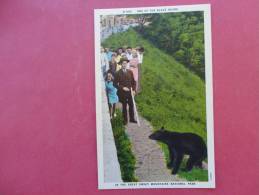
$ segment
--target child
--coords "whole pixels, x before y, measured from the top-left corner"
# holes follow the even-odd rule
[[[115,108],[116,110],[116,104],[118,101],[117,90],[118,89],[114,87],[113,82],[113,77],[111,73],[109,72],[108,71],[106,80],[105,84],[108,98],[109,108],[110,115],[111,119],[114,117],[116,117]]]

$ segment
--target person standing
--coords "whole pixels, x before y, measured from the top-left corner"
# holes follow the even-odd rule
[[[118,103],[117,88],[114,87],[113,82],[113,77],[111,73],[107,73],[107,76],[105,84],[106,88],[106,90],[108,98],[109,107],[110,117],[112,120],[115,116],[116,118],[116,112],[115,114],[116,106],[117,101]]]
[[[143,61],[144,47],[139,47],[137,48],[138,62],[139,62],[138,67],[138,85],[137,92],[139,93],[141,90],[141,81],[142,65]]]
[[[136,52],[137,51],[133,52],[132,53],[133,58],[131,59],[129,63],[130,69],[133,73],[134,79],[136,83],[136,92],[138,92],[138,76],[139,78],[138,73],[138,64],[139,66],[138,56]]]
[[[126,56],[128,60],[131,60],[133,58],[132,55],[132,48],[130,47],[128,47],[126,52]]]
[[[102,46],[101,49],[101,67],[103,76],[105,79],[106,72],[109,68],[109,63],[107,55],[105,52],[104,48]]]
[[[116,71],[117,71],[117,67],[116,56],[115,54],[112,54],[112,58],[110,62],[109,63],[109,68],[108,72],[111,72],[112,76],[114,76]]]
[[[116,54],[117,54],[115,59],[117,63],[119,63],[122,57],[123,52],[122,48],[118,48]]]
[[[105,50],[109,63],[112,59],[112,56],[113,52],[109,50],[111,49],[109,48],[105,48]]]
[[[134,117],[134,110],[133,99],[132,95],[136,94],[135,93],[136,88],[136,84],[132,71],[126,68],[129,61],[127,58],[122,58],[120,62],[120,63],[122,66],[122,67],[115,75],[114,84],[115,86],[118,90],[119,101],[122,103],[122,109],[124,122],[125,126],[128,122],[128,117],[127,104],[129,107],[129,112],[130,122],[134,123],[138,123],[137,122]],[[132,90],[132,94],[131,92]]]
[[[140,64],[144,63],[143,62],[143,58],[144,48],[142,47],[138,47],[137,49],[138,59]]]

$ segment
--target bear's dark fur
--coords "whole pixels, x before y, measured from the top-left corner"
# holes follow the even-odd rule
[[[150,139],[162,142],[168,145],[169,153],[170,157],[170,161],[167,165],[169,168],[173,168],[172,174],[176,174],[177,173],[184,155],[185,154],[189,155],[189,158],[187,162],[186,169],[188,171],[190,171],[193,167],[195,165],[201,168],[202,168],[202,160],[204,160],[207,156],[207,148],[205,143],[201,137],[195,134],[191,133],[181,133],[168,131],[166,130],[162,127],[161,129],[155,132],[149,136]]]

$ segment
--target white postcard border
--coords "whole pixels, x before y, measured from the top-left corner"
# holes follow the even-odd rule
[[[94,16],[95,48],[95,76],[96,98],[96,120],[97,150],[98,172],[98,189],[125,189],[160,188],[215,188],[215,171],[214,148],[214,127],[213,104],[212,59],[211,32],[211,8],[210,4],[197,4],[195,5],[164,6],[154,7],[119,8],[111,9],[94,9]],[[204,23],[205,57],[205,70],[206,92],[206,109],[207,131],[208,164],[208,182],[177,181],[167,182],[132,182],[110,183],[104,183],[103,149],[102,115],[101,92],[102,84],[101,86],[102,79],[100,65],[100,51],[101,47],[100,30],[100,15],[122,15],[137,14],[160,13],[187,12],[191,12],[192,11],[204,11]]]

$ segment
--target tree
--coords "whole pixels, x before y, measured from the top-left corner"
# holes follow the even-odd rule
[[[165,13],[161,14],[145,15],[138,16],[140,21],[140,26],[139,24],[138,30],[144,37],[151,41],[154,45],[163,50],[174,57],[180,62],[194,72],[204,80],[204,25],[203,12],[183,12],[181,13]],[[146,25],[148,21],[150,23]]]

